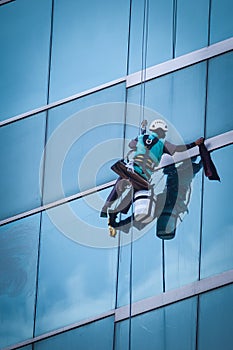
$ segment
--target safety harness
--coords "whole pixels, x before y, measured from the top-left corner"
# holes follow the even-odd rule
[[[145,175],[146,175],[147,179],[150,179],[151,175],[151,174],[154,170],[156,166],[156,164],[152,159],[150,156],[150,151],[152,148],[159,140],[156,136],[152,139],[148,136],[150,135],[143,135],[143,141],[145,148],[145,153],[143,154],[137,154],[134,158],[134,165],[139,166],[142,170]],[[137,167],[135,170],[137,171]]]

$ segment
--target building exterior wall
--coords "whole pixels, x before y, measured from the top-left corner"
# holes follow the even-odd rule
[[[233,337],[233,227],[231,203],[232,188],[233,98],[232,94],[233,74],[233,2],[229,0],[111,0],[78,1],[74,0],[2,0],[0,4],[0,146],[1,159],[0,220],[0,349],[116,349],[167,349],[178,350],[232,349]],[[170,127],[168,141],[189,143],[203,135],[222,182],[209,181],[200,170],[192,182],[192,193],[188,211],[176,231],[175,239],[164,241],[156,237],[156,221],[141,232],[132,227],[128,235],[120,231],[114,239],[108,235],[107,221],[99,217],[99,212],[116,179],[116,174],[109,168],[116,160],[126,156],[128,141],[136,136],[142,119],[152,120],[160,116],[166,119]],[[160,186],[164,167],[170,162],[166,158],[154,177]],[[196,147],[191,155],[199,155]]]

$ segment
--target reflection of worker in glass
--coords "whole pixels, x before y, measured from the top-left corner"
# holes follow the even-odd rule
[[[178,165],[174,164],[167,166],[163,169],[163,173],[167,176],[166,181],[166,185],[164,191],[157,196],[157,211],[156,216],[158,217],[157,221],[156,230],[156,234],[158,238],[165,239],[171,239],[175,237],[176,229],[178,225],[178,221],[182,221],[181,215],[188,211],[188,205],[190,200],[191,192],[191,184],[194,177],[199,172],[202,167],[202,161],[195,162],[197,157],[191,158],[191,165],[189,159],[185,160]]]
[[[148,133],[143,132],[136,138],[129,143],[129,146],[135,153],[132,161],[125,165],[126,169],[122,168],[122,171],[117,172],[120,176],[115,185],[112,191],[108,197],[102,210],[100,215],[103,217],[107,217],[108,209],[111,205],[125,190],[124,186],[120,185],[122,178],[129,179],[135,191],[149,187],[149,183],[152,175],[156,167],[158,166],[162,156],[165,153],[172,155],[176,152],[182,152],[203,143],[205,139],[200,138],[194,142],[184,145],[176,145],[164,140],[168,129],[167,125],[162,119],[156,119],[150,124],[149,128],[150,132]],[[115,210],[115,219],[118,212],[128,213],[127,212],[130,206],[130,204],[121,210]],[[110,225],[114,226],[114,220],[111,220]],[[137,186],[133,186],[135,181]],[[141,182],[141,188],[140,185],[140,180]]]

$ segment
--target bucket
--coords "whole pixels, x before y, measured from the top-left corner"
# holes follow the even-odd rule
[[[134,220],[138,222],[143,222],[141,223],[147,224],[151,222],[155,217],[156,197],[153,192],[152,190],[142,190],[137,192],[136,192],[134,196]]]

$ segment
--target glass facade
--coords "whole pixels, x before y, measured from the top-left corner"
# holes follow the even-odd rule
[[[208,45],[208,27],[209,5],[209,0],[200,0],[193,2],[189,0],[188,1],[182,0],[178,0],[177,3],[176,26],[176,57],[186,53],[199,49]],[[196,20],[198,17],[198,21]]]
[[[83,229],[76,224],[76,229],[78,237],[75,242],[75,237],[66,236],[56,229],[49,216],[50,214],[43,213],[41,231],[40,262],[38,281],[37,313],[36,326],[36,335],[40,335],[47,332],[105,312],[115,308],[115,302],[116,269],[117,255],[117,250],[114,248],[105,249],[100,247],[90,247],[82,245],[82,235],[92,233],[80,231]],[[84,204],[74,203],[72,207],[80,213]],[[64,211],[58,214],[63,216],[63,220],[66,221],[65,215]],[[92,236],[102,234],[97,231]],[[87,209],[84,214],[87,215]],[[91,219],[89,223],[91,226]]]
[[[0,69],[0,157],[1,161],[0,220],[0,349],[88,349],[99,348],[108,350],[167,349],[191,350],[218,349],[228,350],[232,349],[233,245],[233,226],[231,204],[232,190],[233,112],[233,49],[232,0],[199,0],[195,2],[180,0],[126,0],[113,1],[17,0],[13,1],[0,1],[0,42],[1,46]],[[169,180],[178,178],[171,193],[176,194],[176,228],[171,239],[160,239],[158,233],[160,215],[142,229],[130,220],[127,229],[118,230],[115,237],[109,236],[107,219],[100,218],[100,211],[118,176],[110,166],[127,155],[129,141],[138,135],[141,121],[145,118],[150,122],[157,118],[166,120],[168,126],[167,141],[176,144],[187,144],[203,136],[221,181],[211,181],[206,177],[205,166],[201,163],[197,147],[191,151],[193,159],[163,155],[160,166],[153,175],[157,212],[169,196]],[[120,217],[124,219],[135,210],[135,203],[127,214]]]
[[[23,0],[6,4],[1,7],[0,16],[1,29],[0,34],[1,58],[0,56],[0,74],[1,78],[0,85],[1,94],[0,99],[1,110],[0,115],[0,121],[41,106],[47,103],[48,80],[49,58],[50,35],[51,27],[51,12],[52,0],[44,0],[40,1],[34,0]]]
[[[233,268],[233,258],[231,249],[233,237],[232,220],[232,216],[230,208],[230,204],[232,188],[231,176],[232,170],[229,166],[229,160],[232,155],[232,145],[228,147],[217,151],[213,153],[213,159],[219,163],[219,170],[221,174],[221,183],[210,184],[207,180],[204,185],[204,206],[202,242],[201,278],[229,270]],[[216,201],[220,206],[213,208],[210,204],[212,201]],[[222,207],[221,203],[225,203]]]
[[[223,288],[205,294],[200,297],[200,306],[199,316],[200,318],[199,325],[198,348],[201,349],[211,348],[212,349],[219,349],[220,347],[226,350],[231,349],[232,339],[232,319],[233,311],[231,299],[232,299],[232,291],[233,285],[230,285]]]
[[[17,343],[23,339],[32,338],[33,334],[34,322],[36,283],[37,270],[40,220],[40,215],[38,214],[21,220],[16,223],[10,223],[6,226],[0,227],[0,272],[1,277],[0,292],[0,312],[1,325],[0,330],[1,348],[11,344]]]
[[[108,317],[108,318],[88,324],[84,327],[77,328],[71,331],[63,333],[51,338],[42,341],[35,344],[34,347],[37,350],[53,349],[62,350],[68,348],[74,350],[78,348],[91,350],[97,346],[102,349],[105,350],[111,349],[113,345],[114,323],[113,317]]]
[[[91,0],[91,7],[89,2],[82,2],[71,0],[68,7],[65,0],[60,1],[54,0],[54,7],[52,47],[51,72],[50,101],[54,101],[91,88],[126,75],[127,53],[128,25],[129,11],[129,0],[122,0],[109,2],[108,0]]]
[[[41,113],[5,126],[0,128],[1,160],[1,172],[0,176],[2,185],[0,190],[2,199],[0,206],[1,213],[0,218],[4,219],[15,215],[38,207],[41,203],[40,175],[40,165],[44,147],[45,137],[45,113]]]
[[[117,324],[116,337],[116,349],[129,349],[129,342],[132,349],[140,349],[144,348],[149,350],[155,348],[160,350],[167,349],[195,349],[196,325],[196,314],[197,301],[195,297],[166,307],[137,316],[132,319],[131,330],[129,333],[129,322],[125,321]],[[179,338],[178,334],[183,334]]]
[[[81,98],[77,100],[55,108],[49,111],[48,116],[48,120],[47,137],[49,141],[45,151],[45,172],[44,195],[43,202],[48,203],[66,196],[72,195],[76,193],[90,188],[103,183],[115,179],[114,174],[106,164],[111,159],[121,157],[123,152],[123,142],[119,140],[123,138],[124,113],[125,83],[117,85]],[[92,163],[97,173],[82,176],[82,168],[84,172],[89,163]],[[59,188],[53,180],[60,175],[64,193],[59,192]],[[100,165],[96,164],[96,157],[102,158]],[[79,182],[78,176],[79,171],[81,177]],[[62,164],[57,168],[57,163]]]
[[[208,73],[209,77],[208,82],[208,95],[206,129],[206,136],[210,137],[232,130],[233,126],[233,120],[231,111],[233,107],[231,85],[232,87],[233,73],[232,67],[233,63],[233,53],[231,52],[216,58],[210,60]]]

